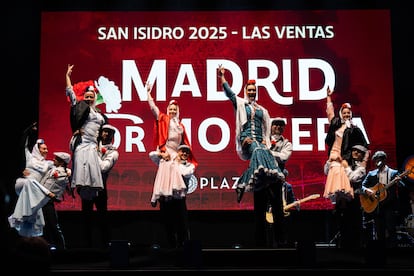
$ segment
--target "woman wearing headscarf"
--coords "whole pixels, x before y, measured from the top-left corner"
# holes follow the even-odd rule
[[[172,161],[177,157],[177,149],[182,144],[190,145],[184,126],[180,121],[179,116],[179,108],[177,100],[171,100],[168,105],[166,113],[160,112],[151,95],[151,85],[147,84],[148,101],[151,111],[155,117],[154,130],[154,143],[156,147],[156,151],[150,153],[150,158],[158,164],[158,168],[154,184],[153,192],[151,200],[151,204],[155,207],[158,200],[162,197],[167,199],[170,197],[181,197],[185,196],[186,187],[178,168],[175,168],[176,164]]]
[[[283,216],[282,201],[282,193],[281,189],[284,176],[270,150],[271,145],[270,140],[271,125],[268,110],[256,102],[256,91],[257,89],[255,80],[249,80],[245,86],[244,90],[245,97],[243,98],[237,96],[231,89],[224,76],[226,69],[220,65],[218,71],[226,96],[231,100],[236,116],[236,150],[239,156],[243,160],[249,160],[249,166],[239,178],[236,190],[237,194],[237,202],[241,201],[244,191],[254,191],[254,209],[256,224],[256,246],[265,246],[265,216],[267,207],[269,203],[273,206],[272,210],[275,222]],[[277,241],[279,234],[279,228],[274,228]]]
[[[354,191],[348,177],[342,164],[342,160],[346,160],[351,163],[352,157],[352,147],[356,145],[361,145],[368,148],[368,144],[360,128],[355,125],[352,120],[352,111],[350,102],[342,104],[339,112],[339,116],[335,116],[333,104],[331,97],[333,92],[328,86],[327,91],[327,104],[326,111],[328,120],[330,124],[325,142],[328,147],[328,160],[325,166],[326,168],[327,177],[323,196],[326,198],[330,198],[333,203],[336,203],[339,198],[343,198],[346,200],[351,200],[354,195]]]
[[[71,188],[76,188],[82,199],[86,200],[90,200],[97,196],[97,193],[104,188],[102,177],[98,152],[98,139],[101,126],[107,122],[107,119],[96,106],[97,90],[92,80],[78,83],[72,86],[71,76],[74,65],[69,64],[66,73],[66,94],[71,104],[71,115],[70,119],[73,135],[70,144],[71,149],[73,153],[72,174]]]
[[[152,84],[146,83],[149,107],[155,118],[154,129],[154,142],[156,150],[151,152],[149,156],[158,166],[158,168],[154,182],[153,191],[151,199],[151,203],[152,207],[156,207],[158,201],[160,204],[160,210],[163,215],[164,222],[171,220],[168,216],[171,207],[181,201],[185,202],[185,198],[187,193],[187,187],[180,168],[180,163],[175,161],[178,159],[178,149],[181,145],[185,145],[191,150],[190,143],[184,126],[179,119],[179,106],[177,100],[171,100],[168,105],[166,113],[160,111],[151,95]],[[183,242],[189,239],[188,233],[178,238],[168,234],[176,232],[171,229],[167,229],[167,234],[168,242],[171,247],[181,247]],[[196,168],[198,164],[192,153],[188,159]],[[167,223],[167,228],[172,225]]]
[[[16,229],[19,235],[29,237],[39,236],[43,235],[43,228],[45,224],[43,213],[41,209],[50,199],[56,197],[53,193],[41,184],[40,181],[53,165],[53,161],[46,159],[48,153],[48,149],[43,139],[37,139],[31,151],[28,144],[29,138],[29,132],[37,129],[36,123],[33,123],[25,132],[25,156],[26,164],[23,172],[23,176],[17,179],[15,185],[15,190],[18,197],[13,214],[9,218],[9,223],[11,227]]]

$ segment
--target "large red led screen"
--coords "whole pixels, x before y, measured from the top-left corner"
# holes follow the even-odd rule
[[[302,204],[301,209],[332,209],[330,201],[322,197],[326,177],[322,169],[328,156],[324,141],[328,125],[325,109],[327,86],[335,90],[333,97],[336,113],[343,102],[352,103],[354,120],[364,132],[372,150],[381,149],[390,154],[390,163],[395,160],[394,105],[391,46],[390,14],[388,10],[344,10],[280,11],[214,11],[42,12],[41,19],[40,89],[39,96],[39,135],[47,141],[50,151],[68,151],[71,132],[69,117],[70,105],[65,95],[65,76],[68,64],[74,64],[72,83],[93,80],[99,85],[108,80],[119,88],[115,94],[101,94],[103,102],[98,106],[116,128],[115,145],[119,148],[120,158],[108,180],[109,210],[151,210],[150,202],[155,174],[157,168],[147,155],[154,150],[153,139],[154,119],[149,107],[145,87],[147,81],[153,84],[152,94],[158,107],[164,112],[170,99],[176,99],[180,107],[180,117],[189,135],[194,153],[199,163],[196,173],[197,187],[186,197],[189,210],[240,210],[253,208],[252,193],[246,194],[241,203],[237,203],[234,189],[238,178],[249,164],[238,157],[235,146],[235,116],[231,102],[225,96],[216,74],[219,63],[227,68],[227,78],[233,90],[243,97],[243,85],[250,79],[255,79],[258,87],[258,102],[269,110],[271,117],[284,117],[288,123],[284,135],[293,142],[293,153],[287,164],[289,172],[288,180],[293,186],[296,197],[300,199],[317,193],[322,196]],[[68,197],[57,206],[62,210],[80,210],[80,200],[78,195],[74,200]]]

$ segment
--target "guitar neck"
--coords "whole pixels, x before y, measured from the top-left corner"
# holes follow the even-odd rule
[[[319,197],[319,195],[313,195],[306,197],[302,199],[294,201],[293,203],[288,204],[285,206],[284,207],[284,211],[285,211],[297,205],[315,198]]]
[[[399,178],[401,178],[407,175],[411,172],[411,170],[407,170],[402,173],[398,175],[391,181],[387,184],[385,184],[382,190],[388,189],[389,188],[393,185],[401,179]]]

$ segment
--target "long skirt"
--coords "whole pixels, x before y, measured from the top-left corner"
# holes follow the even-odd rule
[[[247,149],[251,154],[249,166],[243,173],[239,179],[237,184],[239,188],[245,189],[245,191],[258,191],[263,189],[267,187],[269,181],[263,181],[266,179],[268,180],[274,178],[274,183],[284,178],[284,176],[270,150],[263,144],[256,141],[250,144],[249,148]]]
[[[21,178],[26,182],[21,188],[17,202],[13,213],[8,219],[11,227],[16,229],[19,235],[27,237],[42,236],[45,223],[43,215],[42,208],[50,199],[47,195],[50,192],[35,180],[25,178]]]
[[[327,176],[324,192],[323,196],[330,199],[334,204],[338,201],[338,197],[347,197],[350,199],[352,199],[354,195],[354,192],[349,180],[345,172],[345,170],[341,163],[333,160],[330,164]]]

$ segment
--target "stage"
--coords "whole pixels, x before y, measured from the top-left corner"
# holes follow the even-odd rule
[[[357,249],[340,249],[331,244],[321,244],[305,241],[297,243],[292,248],[269,249],[247,248],[202,248],[200,241],[188,241],[182,249],[163,249],[156,245],[147,246],[134,245],[126,241],[118,240],[112,242],[108,249],[70,249],[52,252],[51,273],[90,272],[158,272],[181,271],[290,271],[294,270],[303,271],[336,271],[340,270],[359,271],[376,271],[380,270],[393,271],[414,271],[414,248],[384,248],[374,242],[365,248]]]

